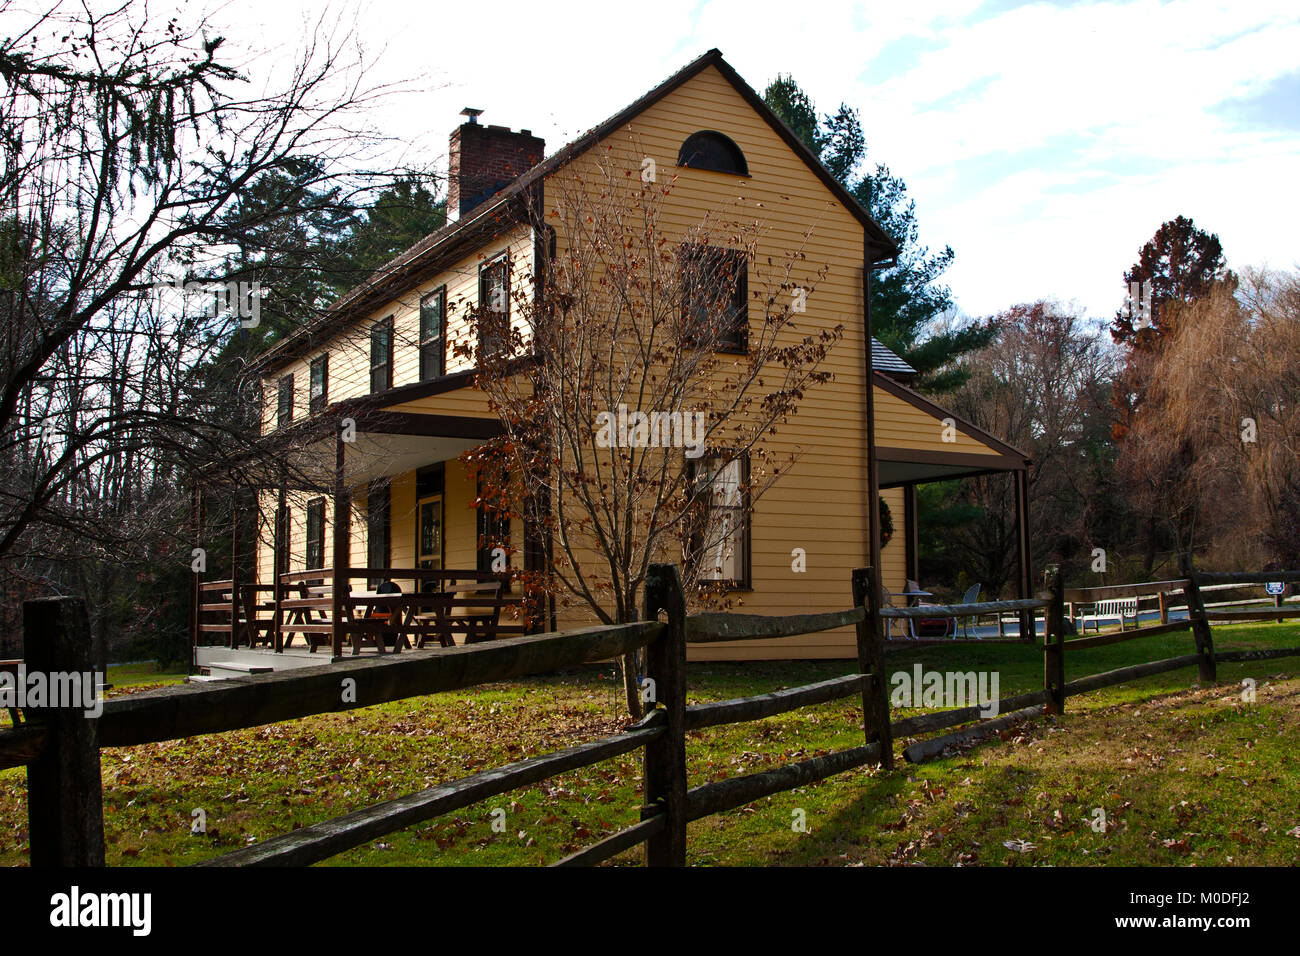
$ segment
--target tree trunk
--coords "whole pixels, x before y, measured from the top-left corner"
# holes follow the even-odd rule
[[[639,720],[645,715],[645,708],[641,698],[641,689],[638,683],[638,677],[643,672],[642,660],[642,650],[638,650],[622,655],[621,660],[621,665],[626,702],[629,714],[633,720]]]
[[[1146,534],[1146,548],[1143,559],[1144,575],[1147,580],[1151,579],[1153,572],[1158,545],[1158,518],[1153,514],[1148,516]]]
[[[620,660],[625,694],[625,699],[629,715],[635,721],[644,717],[646,710],[641,694],[639,678],[645,671],[645,655],[644,648],[639,648],[622,656]],[[627,620],[620,620],[619,623],[631,623],[639,620],[639,612],[633,599],[625,604],[626,612],[619,616]]]

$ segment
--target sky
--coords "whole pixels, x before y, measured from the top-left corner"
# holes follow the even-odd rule
[[[1294,0],[1057,2],[950,0],[778,4],[753,0],[443,3],[394,0],[228,0],[212,17],[249,57],[243,68],[251,77],[288,62],[305,29],[352,28],[372,66],[367,80],[400,87],[375,114],[375,121],[416,158],[445,165],[447,138],[466,106],[485,110],[482,122],[529,129],[546,140],[548,153],[622,108],[713,46],[759,92],[778,73],[791,73],[823,114],[843,103],[860,110],[870,164],[883,163],[904,180],[916,205],[921,241],[936,250],[950,244],[957,256],[945,279],[961,312],[977,317],[1038,298],[1052,298],[1098,318],[1113,315],[1125,298],[1122,275],[1161,222],[1183,214],[1221,238],[1230,266],[1300,266],[1291,233],[1300,216],[1300,4]]]

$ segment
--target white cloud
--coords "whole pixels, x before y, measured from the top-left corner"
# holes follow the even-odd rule
[[[904,178],[917,205],[924,243],[953,246],[958,258],[949,278],[962,309],[983,314],[1040,294],[1080,302],[1103,316],[1117,307],[1121,274],[1160,222],[1182,212],[1219,234],[1235,266],[1267,258],[1285,264],[1293,249],[1289,228],[1300,209],[1292,187],[1300,139],[1294,132],[1237,129],[1217,106],[1258,94],[1294,68],[1300,23],[1293,0],[1254,0],[1249,4],[1192,0],[1023,5],[1012,9],[971,0],[869,4],[662,0],[653,4],[499,2],[453,6],[370,0],[358,6],[357,31],[377,58],[373,81],[417,80],[415,91],[395,99],[375,120],[421,157],[445,159],[447,137],[464,105],[486,109],[483,121],[533,129],[553,149],[615,112],[713,45],[759,90],[778,72],[791,72],[826,112],[843,101],[860,108],[871,155]],[[304,16],[319,16],[319,3],[234,0],[217,15],[235,41],[260,48],[274,42],[287,55]]]

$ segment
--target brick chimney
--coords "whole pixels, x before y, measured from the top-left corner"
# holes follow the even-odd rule
[[[483,126],[476,121],[482,110],[467,108],[461,112],[468,119],[451,133],[449,152],[448,215],[451,219],[463,217],[544,157],[544,141],[525,129],[515,132],[504,126]]]

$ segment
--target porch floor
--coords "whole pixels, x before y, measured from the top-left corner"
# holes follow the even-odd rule
[[[354,656],[347,647],[342,657],[334,658],[327,648],[312,653],[304,646],[291,646],[278,653],[269,647],[242,647],[234,649],[219,645],[193,647],[193,674],[218,679],[247,676],[254,674],[280,671],[376,657],[378,651],[373,647],[363,648],[362,654]],[[436,653],[444,649],[438,646],[421,649],[404,649],[399,657],[410,655],[423,656]]]

